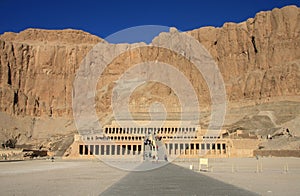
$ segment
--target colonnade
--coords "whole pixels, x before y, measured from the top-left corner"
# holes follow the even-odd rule
[[[143,148],[142,144],[79,144],[79,155],[107,155],[111,156],[112,155],[138,155],[142,154],[143,150]]]
[[[177,134],[189,132],[196,132],[198,128],[194,127],[163,127],[159,128],[153,127],[149,128],[149,127],[130,127],[125,128],[119,127],[105,127],[104,133],[107,134]]]
[[[207,143],[195,142],[188,143],[186,142],[172,142],[165,143],[165,146],[167,151],[169,155],[186,155],[190,156],[197,155],[204,153],[209,154],[226,154],[227,150],[226,147],[226,143],[224,142]]]
[[[158,128],[152,127],[121,127],[105,126],[103,135],[99,136],[95,135],[87,135],[83,136],[81,142],[78,143],[78,149],[79,155],[119,156],[136,155],[143,155],[145,147],[144,141],[150,138],[162,140],[162,143],[165,147],[165,151],[168,156],[197,156],[203,154],[222,155],[228,152],[226,141],[219,137],[205,136],[198,135],[199,128],[197,126],[185,127],[162,127]]]

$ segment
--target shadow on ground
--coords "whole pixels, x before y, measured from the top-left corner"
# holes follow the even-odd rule
[[[128,174],[116,183],[107,189],[99,195],[110,195],[108,196],[115,195],[255,195],[257,194],[248,191],[226,183],[220,181],[209,177],[175,165],[170,163],[157,169],[152,170],[148,171],[132,172]],[[145,162],[142,164],[161,164],[157,163]]]

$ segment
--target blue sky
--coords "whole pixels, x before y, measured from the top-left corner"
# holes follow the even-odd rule
[[[257,12],[265,10],[270,10],[276,7],[280,8],[287,5],[295,5],[300,6],[300,0],[281,1],[277,0],[257,0],[241,1],[233,0],[221,1],[211,0],[207,1],[193,0],[174,0],[170,1],[158,0],[150,0],[146,1],[140,0],[129,0],[91,1],[87,0],[83,1],[59,1],[55,0],[49,1],[44,1],[28,0],[22,1],[0,0],[0,34],[7,31],[18,32],[27,28],[60,29],[70,28],[83,30],[104,38],[111,34],[126,28],[141,25],[153,25],[174,26],[183,31],[197,28],[205,26],[222,26],[224,22],[240,22],[245,20],[250,17],[254,17]]]

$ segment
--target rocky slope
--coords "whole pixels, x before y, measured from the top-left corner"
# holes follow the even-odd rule
[[[205,46],[219,66],[225,82],[228,101],[232,103],[242,103],[246,101],[253,105],[279,99],[287,100],[292,98],[297,100],[300,95],[300,9],[294,6],[290,6],[280,9],[258,13],[255,17],[238,24],[226,22],[222,28],[206,27],[187,32]],[[75,30],[52,30],[28,29],[18,33],[5,33],[0,36],[0,111],[15,118],[20,119],[28,116],[36,121],[48,119],[64,119],[66,125],[72,117],[72,87],[75,75],[81,61],[92,47],[103,40],[86,32]],[[172,64],[188,76],[192,84],[195,84],[198,97],[204,105],[209,105],[210,101],[207,86],[202,77],[195,73],[190,63],[168,51],[147,48],[133,51],[117,58],[104,73],[98,84],[97,105],[97,111],[101,120],[111,115],[111,94],[114,82],[130,65],[147,60],[160,61]],[[150,104],[156,101],[166,104],[168,110],[173,111],[178,105],[178,99],[171,89],[160,84],[150,83],[138,88],[131,97],[130,104],[132,112],[147,112]],[[239,122],[239,118],[234,120],[229,116],[230,125]],[[45,125],[40,132],[52,132]],[[67,126],[68,133],[74,131],[74,126]],[[8,131],[12,128],[1,127],[0,131]]]

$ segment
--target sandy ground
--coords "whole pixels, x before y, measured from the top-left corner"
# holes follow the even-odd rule
[[[299,195],[300,191],[299,181],[300,181],[300,158],[285,158],[269,157],[267,158],[239,158],[217,159],[209,159],[209,171],[201,171],[200,173],[247,190],[263,195]],[[176,164],[188,168],[192,165],[195,172],[199,172],[199,161],[192,161],[188,162],[173,162]],[[207,168],[202,166],[203,170]]]
[[[113,185],[126,175],[128,172],[122,170],[116,169],[98,161],[76,161],[56,160],[54,163],[49,160],[36,160],[34,161],[6,162],[0,162],[0,186],[1,194],[10,195],[98,195]],[[226,159],[209,159],[210,171],[200,173],[236,186],[263,195],[298,195],[300,192],[299,180],[300,180],[300,158],[258,158],[230,158]],[[190,160],[185,162],[179,161],[172,163],[188,168],[193,164],[195,172],[198,172],[198,162]]]
[[[44,160],[42,161],[31,161],[9,162],[0,162],[0,186],[1,194],[8,195],[98,195],[127,174],[128,173],[108,166],[103,163],[95,161],[61,161],[57,160],[53,162],[49,160]]]

